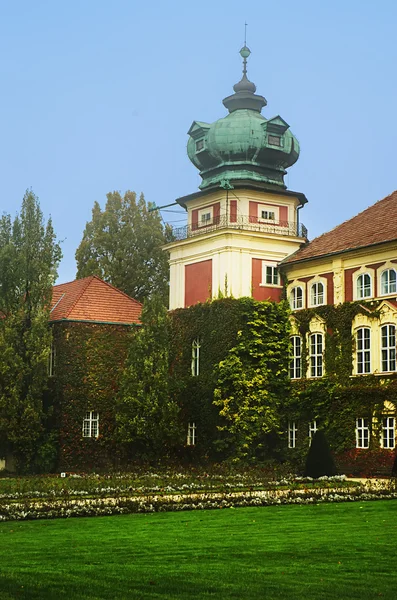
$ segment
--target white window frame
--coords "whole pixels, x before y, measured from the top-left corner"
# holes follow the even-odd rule
[[[83,437],[88,438],[97,438],[99,435],[99,413],[96,411],[87,411],[83,420],[83,424],[82,431]]]
[[[200,372],[200,356],[201,342],[200,338],[195,338],[192,342],[192,346],[191,367],[191,373],[193,377],[195,377],[199,376]]]
[[[358,300],[364,300],[373,296],[373,279],[371,273],[367,272],[363,273],[359,273],[356,278],[355,284],[356,298]]]
[[[213,224],[213,220],[214,214],[213,206],[208,207],[200,209],[198,212],[198,227],[206,227]],[[209,215],[209,219],[205,216]],[[203,217],[206,217],[204,221]]]
[[[187,445],[190,446],[194,446],[196,445],[197,435],[197,428],[195,422],[190,422],[188,423],[187,434]]]
[[[56,348],[54,340],[52,340],[51,345],[50,352],[48,358],[48,376],[50,377],[54,377],[55,375],[56,363]]]
[[[384,415],[382,418],[381,446],[382,448],[389,449],[395,449],[395,430],[396,422],[395,417]]]
[[[380,285],[381,295],[386,295],[397,294],[397,271],[393,268],[388,268],[383,271],[380,276]]]
[[[396,362],[396,326],[393,324],[386,324],[381,326],[380,332],[381,334],[381,372],[395,372],[397,363]]]
[[[318,429],[317,420],[312,420],[314,421],[310,421],[308,425],[308,434],[310,445],[314,435],[317,431]]]
[[[356,419],[356,427],[355,431],[356,435],[356,448],[363,449],[368,449],[370,440],[370,418],[361,417]]]
[[[258,222],[269,223],[273,224],[279,222],[279,207],[275,206],[264,205],[260,204],[262,205],[258,205],[258,212],[257,216]],[[273,216],[262,216],[264,212],[268,214]]]
[[[310,377],[313,378],[322,377],[324,374],[324,337],[323,333],[315,332],[309,333],[309,369]]]
[[[290,337],[291,347],[290,370],[290,379],[300,379],[302,376],[302,337],[298,335]]]
[[[326,289],[325,285],[322,281],[318,281],[311,284],[310,289],[310,306],[319,306],[325,304],[325,299]]]
[[[262,261],[262,281],[261,286],[272,287],[280,287],[280,275],[278,269],[277,263],[273,263]],[[271,282],[268,281],[269,278]]]
[[[296,422],[294,421],[288,421],[288,448],[295,448],[296,446],[296,437],[297,431]]]
[[[196,153],[203,151],[205,148],[205,139],[204,137],[196,140],[195,145],[195,149]],[[197,147],[200,145],[202,147]]]
[[[371,373],[371,328],[363,326],[356,330],[356,373],[360,375],[365,374]]]
[[[289,296],[289,300],[290,306],[292,310],[296,310],[303,309],[304,307],[304,291],[302,286],[295,286],[290,289]],[[300,292],[300,297],[298,297],[298,289]]]

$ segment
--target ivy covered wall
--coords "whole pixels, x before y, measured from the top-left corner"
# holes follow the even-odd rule
[[[373,301],[368,303],[362,302],[345,303],[337,306],[324,306],[294,312],[292,319],[293,323],[293,333],[302,336],[302,375],[306,375],[309,364],[308,338],[313,320],[322,319],[325,334],[324,377],[315,379],[303,377],[292,381],[291,392],[284,405],[284,428],[287,429],[288,421],[294,421],[297,429],[295,449],[288,449],[287,456],[301,466],[307,451],[309,440],[309,422],[316,420],[317,426],[325,430],[327,437],[336,459],[340,472],[365,475],[380,473],[390,474],[394,458],[394,450],[381,448],[382,420],[384,416],[396,417],[397,395],[397,379],[395,374],[379,374],[355,375],[353,367],[356,350],[354,334],[354,323],[358,315],[365,315],[366,320],[373,323],[375,328],[379,326],[379,303]],[[368,418],[371,430],[368,449],[356,448],[356,418]],[[372,352],[378,351],[372,347]],[[288,446],[287,439],[284,446]]]
[[[397,375],[353,375],[355,344],[352,328],[355,317],[362,314],[376,323],[379,316],[377,306],[354,303],[297,311],[292,316],[286,303],[258,302],[250,298],[223,298],[169,313],[171,335],[169,351],[169,389],[179,406],[176,430],[187,433],[188,423],[196,423],[196,445],[188,447],[185,433],[178,434],[174,447],[175,458],[193,461],[210,460],[230,460],[261,461],[269,458],[292,462],[298,470],[302,467],[309,445],[309,422],[316,420],[317,426],[324,429],[341,472],[360,474],[390,473],[395,451],[379,448],[383,415],[396,416],[397,396]],[[59,468],[63,470],[91,470],[121,468],[126,464],[125,448],[117,441],[116,422],[116,399],[130,338],[136,329],[122,326],[65,322],[54,325],[54,338],[57,349],[56,374],[51,384],[55,409],[53,422],[59,435]],[[307,342],[313,322],[320,323],[325,337],[325,376],[316,378],[289,379],[289,339],[292,334],[302,337],[302,376],[306,373],[308,358]],[[371,424],[370,449],[356,449],[355,427],[357,418],[367,418]],[[92,410],[100,414],[99,434],[98,438],[83,438],[82,425],[85,413]],[[192,374],[192,343],[200,342],[199,374]],[[297,430],[295,448],[288,448],[288,424],[295,421]]]
[[[55,397],[56,417],[55,421],[59,437],[59,469],[68,471],[77,470],[87,471],[117,467],[122,457],[123,448],[116,442],[114,404],[127,351],[129,337],[134,329],[127,326],[73,322],[63,322],[52,325],[56,350],[56,360],[55,373],[52,384]],[[83,437],[82,430],[84,417],[87,411],[99,411],[99,437]]]

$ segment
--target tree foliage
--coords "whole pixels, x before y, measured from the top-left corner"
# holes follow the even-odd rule
[[[132,337],[125,369],[122,377],[116,411],[119,438],[130,445],[137,455],[153,458],[158,458],[166,454],[167,448],[177,440],[179,432],[178,421],[179,408],[173,397],[169,382],[170,319],[161,299],[156,297],[145,302],[142,314],[142,327]]]
[[[172,236],[170,227],[162,225],[161,217],[158,211],[148,211],[152,206],[147,204],[142,193],[137,200],[135,192],[127,191],[123,196],[118,192],[108,193],[104,211],[96,201],[92,211],[92,220],[87,223],[82,240],[76,252],[77,270],[77,279],[95,274],[141,302],[155,294],[161,296],[165,305],[168,305],[168,288],[169,272],[167,255],[161,247],[170,240]]]
[[[280,431],[280,420],[279,411],[282,400],[288,393],[288,333],[289,329],[288,310],[284,303],[256,302],[250,301],[247,305],[247,325],[238,333],[238,343],[219,364],[217,385],[214,391],[214,404],[219,407],[219,413],[224,423],[218,427],[223,434],[221,445],[230,449],[236,459],[255,459],[271,449],[271,438]]]
[[[45,442],[45,414],[43,406],[43,395],[47,382],[47,367],[51,341],[51,333],[48,323],[52,290],[61,256],[60,245],[56,242],[51,220],[45,224],[38,200],[31,191],[27,191],[23,199],[21,212],[13,221],[9,215],[4,215],[0,221],[0,309],[2,316],[0,323],[0,351],[2,358],[0,362],[0,454],[12,453],[20,471],[28,471],[34,467],[34,461],[40,449],[40,444]]]

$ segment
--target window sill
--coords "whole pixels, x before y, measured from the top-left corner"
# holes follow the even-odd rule
[[[280,289],[282,289],[283,286],[279,284],[261,283],[260,282],[259,287],[270,287]]]

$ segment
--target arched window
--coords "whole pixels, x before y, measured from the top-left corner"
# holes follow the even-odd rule
[[[388,269],[383,271],[381,275],[381,294],[384,295],[392,294],[397,292],[397,275],[396,270],[392,269]]]
[[[192,349],[191,370],[192,376],[197,376],[199,375],[200,367],[200,353],[201,343],[199,338],[197,338],[193,340],[192,345]]]
[[[309,347],[310,369],[310,377],[321,377],[323,374],[323,335],[316,333],[310,335],[309,340]]]
[[[357,299],[363,299],[368,298],[372,296],[372,286],[371,275],[367,273],[363,273],[365,274],[361,274],[357,277],[356,284],[356,291]]]
[[[357,374],[365,374],[371,372],[371,333],[370,329],[366,327],[362,327],[357,330],[356,335],[356,348],[357,370]]]
[[[302,288],[299,286],[291,289],[290,294],[290,305],[292,310],[303,308],[303,292]]]
[[[310,289],[310,298],[311,306],[316,306],[325,304],[324,303],[324,287],[323,283],[319,282],[313,283]]]
[[[290,375],[291,379],[301,378],[301,363],[302,345],[302,341],[300,336],[291,336],[291,350],[290,371]]]
[[[382,371],[385,372],[396,371],[396,327],[390,324],[382,326],[381,331],[381,351]]]

